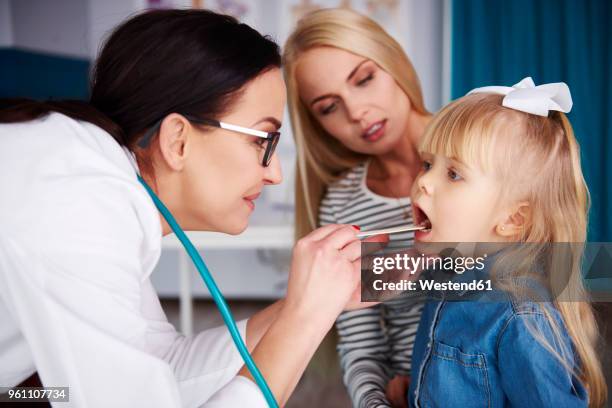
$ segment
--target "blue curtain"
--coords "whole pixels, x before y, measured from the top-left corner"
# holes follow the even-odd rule
[[[67,57],[11,48],[0,48],[0,98],[7,97],[26,97],[36,99],[87,99],[89,94],[89,74],[90,64],[89,60]]]
[[[612,97],[612,3],[607,0],[453,0],[451,24],[451,95],[454,100],[475,87],[490,85],[513,85],[526,76],[531,76],[537,84],[563,81],[569,85],[575,103],[569,117],[581,147],[583,169],[591,194],[591,206],[589,230],[589,241],[612,241]]]

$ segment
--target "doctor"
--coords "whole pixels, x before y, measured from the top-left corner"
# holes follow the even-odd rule
[[[277,44],[230,17],[199,10],[169,10],[141,13],[114,30],[101,53],[94,71],[90,103],[62,102],[3,101],[0,118],[0,386],[15,386],[37,371],[44,386],[70,386],[70,407],[209,407],[266,406],[264,398],[250,376],[224,327],[184,337],[167,321],[149,277],[160,256],[161,238],[171,231],[137,177],[138,172],[170,210],[183,229],[238,234],[245,229],[262,187],[282,182],[281,170],[274,152],[285,103],[285,88],[279,68],[280,60]],[[329,225],[302,238],[294,248],[286,298],[238,324],[240,332],[280,406],[286,403],[314,351],[341,311],[358,306],[360,244],[353,226]]]

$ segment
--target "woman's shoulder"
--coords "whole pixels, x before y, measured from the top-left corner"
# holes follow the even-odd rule
[[[110,134],[97,126],[88,122],[76,120],[60,113],[53,112],[40,118],[28,122],[7,124],[0,125],[0,132],[3,136],[0,140],[0,144],[5,152],[23,152],[22,158],[26,160],[43,160],[46,166],[56,164],[61,161],[70,161],[72,168],[80,167],[110,171],[116,170],[118,175],[133,173],[133,170],[121,146]],[[64,169],[70,171],[69,167]]]
[[[341,211],[351,204],[363,191],[363,180],[365,167],[363,162],[344,172],[335,180],[328,185],[319,204],[320,223],[331,223],[338,222],[330,216],[332,214]]]
[[[340,175],[332,182],[327,186],[320,206],[325,207],[331,205],[340,205],[349,201],[354,198],[354,195],[362,191],[364,188],[363,178],[365,173],[365,163],[361,163],[347,170]]]
[[[363,179],[365,171],[365,163],[360,163],[344,172],[336,179],[327,186],[323,196],[319,204],[319,221],[320,225],[339,222],[335,214],[344,210],[363,190]]]
[[[362,162],[351,168],[341,173],[336,180],[329,184],[327,188],[327,192],[341,191],[352,190],[360,187],[362,183],[365,172],[366,167],[366,163]]]
[[[136,170],[128,152],[109,133],[89,122],[79,121],[62,114],[54,112],[29,122],[5,124],[0,124],[0,155],[2,164],[7,170],[10,166],[19,177],[19,170],[28,170],[22,175],[33,180],[51,174],[55,177],[64,177],[78,176],[82,178],[93,177],[106,177],[132,181],[137,185]]]
[[[0,188],[3,192],[2,204],[6,209],[4,215],[0,214],[0,223],[17,232],[34,234],[41,231],[60,231],[67,226],[54,225],[61,220],[75,226],[92,223],[94,217],[107,219],[107,226],[124,221],[110,215],[114,212],[131,214],[139,227],[138,236],[149,235],[160,228],[157,212],[143,187],[139,183],[129,157],[122,147],[106,132],[93,124],[77,121],[57,112],[33,121],[16,124],[5,124],[0,127],[0,170],[5,174],[11,174],[10,178],[0,178]],[[32,218],[33,222],[16,222],[20,220]],[[161,240],[160,230],[157,238]]]

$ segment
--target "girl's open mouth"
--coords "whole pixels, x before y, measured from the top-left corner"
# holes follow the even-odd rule
[[[426,228],[422,231],[430,232],[432,228],[432,224],[427,215],[421,208],[416,205],[413,206],[414,210],[414,218],[415,224],[420,226],[424,226]]]
[[[415,239],[419,241],[426,240],[429,235],[430,235],[433,228],[432,223],[426,213],[417,205],[413,202],[414,223],[416,225],[425,227],[425,229],[415,232]]]

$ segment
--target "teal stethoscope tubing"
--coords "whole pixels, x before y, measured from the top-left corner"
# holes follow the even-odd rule
[[[241,337],[235,321],[227,304],[210,273],[205,263],[192,243],[181,228],[167,208],[142,178],[138,175],[138,179],[145,188],[154,202],[156,206],[188,253],[211,294],[237,348],[250,372],[264,395],[269,407],[277,408],[278,405],[272,393],[263,376],[257,367]]]

